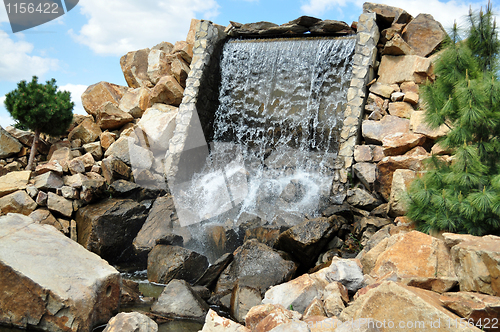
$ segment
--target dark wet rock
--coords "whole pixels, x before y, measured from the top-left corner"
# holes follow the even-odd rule
[[[175,234],[168,234],[160,238],[156,239],[156,244],[159,245],[165,245],[180,246],[182,247],[184,243],[184,241],[183,237]]]
[[[322,211],[322,215],[325,217],[330,217],[334,215],[336,215],[341,216],[347,220],[352,220],[353,216],[352,207],[348,204],[344,202],[343,204],[339,205],[332,205],[328,207],[324,210]]]
[[[233,253],[227,253],[223,255],[212,264],[208,267],[201,277],[195,282],[195,285],[199,285],[209,287],[215,282],[225,268],[230,264],[233,259]]]
[[[122,283],[120,299],[120,304],[123,305],[138,303],[141,301],[140,298],[142,294],[141,293],[139,289],[139,284],[136,282],[132,280],[126,279],[122,279]]]
[[[324,217],[304,221],[300,224],[295,226],[280,234],[276,246],[276,248],[287,252],[294,256],[301,265],[301,268],[307,268],[313,265],[324,246],[336,235],[342,224],[342,220],[338,216],[333,216],[328,218]]]
[[[133,182],[128,181],[121,179],[114,181],[113,182],[110,186],[110,190],[111,194],[115,197],[129,197],[134,195],[139,191],[141,187]]]
[[[207,287],[199,285],[194,285],[196,286],[192,286],[192,289],[194,293],[195,293],[201,298],[206,301],[207,300],[211,297],[211,292]]]
[[[255,240],[251,240],[246,242],[235,251],[233,262],[223,271],[216,285],[215,293],[223,293],[232,290],[238,280],[239,284],[261,289],[262,294],[270,287],[290,280],[293,276],[297,268],[296,264],[287,253],[275,250]]]
[[[110,156],[102,160],[101,167],[102,173],[108,184],[112,184],[116,180],[121,179],[128,180],[131,175],[131,169],[121,160],[114,156]]]
[[[163,291],[155,304],[151,308],[152,312],[166,317],[185,318],[202,320],[205,317],[209,309],[208,305],[197,295],[186,281],[182,280],[171,280]]]
[[[270,247],[274,247],[278,238],[280,234],[288,229],[287,227],[271,226],[259,226],[251,229],[247,229],[245,233],[244,242],[251,239],[257,239],[258,241],[267,245]]]
[[[326,34],[341,33],[345,33],[350,34],[355,32],[351,29],[351,27],[346,23],[341,21],[331,20],[324,20],[317,23],[309,29],[311,33]]]
[[[51,226],[37,224],[31,218],[16,214],[0,217],[0,322],[23,329],[32,328],[50,331],[91,331],[94,326],[105,323],[118,311],[121,279],[119,272],[97,256],[62,234]]]
[[[79,209],[76,215],[78,242],[87,249],[96,253],[111,263],[116,263],[124,259],[121,256],[124,251],[131,248],[133,240],[144,223],[147,217],[146,206],[129,199],[111,199],[84,207]]]
[[[381,204],[383,202],[368,191],[362,188],[349,189],[347,195],[347,202],[352,205],[356,207],[370,210]]]
[[[148,280],[152,282],[166,284],[175,279],[185,280],[190,283],[193,284],[199,279],[208,266],[208,259],[204,256],[188,249],[176,246],[166,245],[156,245],[151,251],[148,256]]]
[[[310,28],[322,20],[320,19],[309,16],[302,16],[298,18],[287,23],[283,24],[283,26],[294,25],[298,25]]]

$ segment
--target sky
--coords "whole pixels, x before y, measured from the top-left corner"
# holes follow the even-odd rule
[[[30,81],[33,75],[39,76],[39,83],[55,78],[59,89],[70,91],[75,106],[74,113],[86,114],[81,104],[81,95],[89,85],[102,81],[127,86],[120,65],[120,57],[131,51],[151,47],[163,41],[174,43],[186,39],[191,19],[206,19],[226,27],[230,21],[245,23],[264,21],[282,24],[304,15],[320,18],[344,21],[349,24],[359,19],[364,1],[353,0],[149,0],[81,0],[74,9],[54,20],[22,32],[12,33],[5,6],[0,5],[0,126],[5,127],[14,123],[3,103],[5,94],[17,88],[17,83],[22,80]],[[455,20],[461,22],[471,6],[474,11],[487,5],[487,0],[470,1],[454,0],[381,0],[377,2],[402,8],[414,16],[423,13],[430,14],[446,28],[450,28]],[[492,0],[493,10],[500,13],[500,0]]]

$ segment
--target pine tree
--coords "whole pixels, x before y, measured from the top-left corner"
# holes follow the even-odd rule
[[[449,133],[438,142],[441,146],[453,152],[451,163],[447,163],[434,156],[430,159],[427,171],[418,179],[413,182],[409,192],[410,204],[408,218],[418,222],[421,231],[441,230],[478,235],[500,232],[500,84],[498,78],[498,57],[500,49],[496,26],[491,4],[485,10],[475,14],[471,11],[468,17],[468,27],[465,40],[461,40],[456,24],[451,34],[447,46],[440,56],[435,67],[436,81],[422,86],[422,96],[426,106],[426,120],[431,127],[436,128],[444,124],[450,127]]]
[[[57,91],[57,88],[55,79],[48,81],[44,84],[38,83],[38,78],[33,76],[32,81],[28,83],[24,80],[19,82],[16,89],[6,94],[5,105],[12,117],[18,122],[16,126],[23,129],[31,129],[34,133],[34,138],[27,167],[28,171],[33,168],[34,157],[40,133],[55,136],[64,134],[71,124],[73,116],[72,111],[74,104],[70,98],[70,93],[66,91]]]

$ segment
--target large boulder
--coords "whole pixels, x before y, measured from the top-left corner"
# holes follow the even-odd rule
[[[384,138],[390,135],[401,133],[407,133],[409,130],[409,120],[405,119],[395,116],[389,115],[385,115],[380,121],[368,120],[363,120],[362,125],[362,134],[367,143],[372,143],[381,144]]]
[[[402,56],[384,55],[382,58],[379,68],[379,77],[378,82],[387,84],[400,83],[408,81],[414,82],[419,84],[424,82],[433,75],[432,68],[432,63],[431,59],[422,57],[417,55],[406,55]]]
[[[179,246],[167,245],[156,245],[151,251],[148,256],[147,268],[148,278],[149,281],[159,283],[166,284],[175,279],[185,280],[192,284],[200,278],[209,264],[206,257],[188,249]]]
[[[138,88],[130,90],[124,94],[120,101],[119,108],[123,111],[128,113],[135,118],[140,118],[143,114],[145,110],[149,107],[149,89],[144,87],[140,87],[142,88]]]
[[[105,323],[118,311],[121,279],[119,272],[97,256],[62,234],[51,226],[37,224],[30,218],[15,214],[11,214],[0,218],[0,323],[25,329],[34,328],[49,331],[81,331],[90,332],[95,326]]]
[[[425,111],[415,111],[411,114],[410,123],[410,128],[413,133],[425,135],[427,137],[434,140],[441,137],[445,136],[451,129],[445,124],[441,125],[439,128],[435,129],[430,128],[428,124],[426,124],[425,119]]]
[[[101,129],[106,130],[104,129],[113,130],[118,129],[129,122],[133,121],[134,117],[130,114],[122,110],[114,103],[108,101],[99,107],[96,119],[97,124]]]
[[[216,285],[216,293],[222,293],[231,291],[237,282],[244,285],[260,289],[263,295],[270,287],[290,280],[293,276],[297,268],[297,264],[293,262],[288,254],[273,249],[255,240],[250,240],[246,242],[234,252],[234,257],[233,261],[222,273]]]
[[[31,171],[19,171],[15,172],[10,172],[0,177],[0,197],[2,197],[18,190],[22,190],[26,188],[30,179]]]
[[[170,105],[179,106],[181,102],[183,97],[184,89],[175,78],[175,77],[171,75],[167,75],[162,77],[151,91],[150,98],[150,103],[153,104],[158,103],[162,103]]]
[[[68,138],[70,140],[80,139],[83,144],[94,142],[98,139],[102,132],[100,128],[92,119],[86,119],[76,127],[69,133]],[[96,109],[96,116],[100,110]]]
[[[338,231],[345,222],[342,217],[332,216],[328,218],[322,217],[305,221],[295,226],[280,234],[275,247],[280,250],[286,251],[295,257],[302,266],[306,268],[314,264],[317,257],[323,248]]]
[[[110,262],[115,263],[124,259],[121,255],[128,249],[131,249],[132,241],[142,226],[147,216],[146,206],[129,199],[111,199],[95,204],[88,205],[79,209],[76,215],[78,242],[87,249],[99,255]]]
[[[363,266],[363,272],[377,278],[382,277],[390,273],[394,273],[398,279],[406,283],[442,293],[449,290],[457,284],[457,279],[449,251],[443,241],[426,234],[415,231],[405,233],[397,234],[383,240],[376,246],[365,254],[361,259]]]
[[[500,317],[500,297],[473,292],[454,292],[452,293],[446,293],[441,295],[440,298],[441,303],[448,309],[456,313],[467,321],[472,320],[479,328],[482,324],[485,330],[490,331],[494,331],[498,329],[498,317]]]
[[[83,106],[87,113],[95,117],[98,113],[101,106],[106,102],[111,102],[118,105],[122,95],[126,92],[126,88],[113,84],[106,82],[101,81],[88,87],[81,97]]]
[[[10,134],[3,128],[0,125],[0,158],[4,158],[9,157],[20,152],[23,146],[19,141]]]
[[[400,8],[390,6],[377,3],[367,2],[363,4],[363,11],[370,13],[376,13],[377,21],[383,26],[390,26],[396,23],[400,23],[404,24],[411,20],[413,17],[404,10]]]
[[[453,262],[458,278],[461,291],[472,291],[479,292],[495,296],[500,296],[500,237],[491,235],[479,237],[468,235],[457,235],[444,233],[446,243],[454,244],[451,249],[451,254]]]
[[[165,287],[158,299],[151,308],[151,311],[156,314],[167,317],[191,319],[202,320],[206,315],[210,307],[197,295],[186,281],[182,280],[171,280]]]
[[[121,57],[120,62],[121,67],[126,81],[129,87],[133,88],[146,87],[153,87],[153,85],[149,79],[147,71],[148,71],[148,57],[150,50],[149,48],[139,50],[130,52],[125,55]]]
[[[420,14],[412,20],[403,30],[403,38],[414,51],[417,55],[425,57],[437,50],[444,41],[447,36],[446,32],[440,23],[433,18],[431,14]]]
[[[164,152],[169,148],[170,140],[173,136],[176,123],[176,118],[178,111],[177,107],[161,104],[156,104],[152,107],[147,109],[140,120],[137,125],[144,133],[152,150],[158,150]]]
[[[158,324],[153,320],[147,316],[141,313],[137,312],[130,312],[128,313],[122,312],[110,319],[106,327],[103,332],[158,332]]]
[[[340,320],[345,321],[355,320],[368,317],[374,320],[374,325],[380,327],[380,331],[390,331],[396,329],[412,331],[430,331],[434,330],[445,331],[479,331],[479,329],[460,324],[460,317],[443,308],[439,300],[439,294],[429,291],[404,285],[390,281],[382,282],[378,287],[372,288],[352,302],[339,316]]]

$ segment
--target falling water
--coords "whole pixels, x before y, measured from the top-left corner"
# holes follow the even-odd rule
[[[322,202],[328,199],[335,174],[335,167],[347,91],[351,77],[351,63],[355,46],[355,38],[304,38],[306,39],[233,40],[226,43],[223,49],[221,63],[221,83],[219,91],[220,105],[215,114],[214,131],[210,161],[204,172],[197,175],[187,197],[197,201],[196,207],[188,211],[201,220],[211,219],[226,222],[228,218],[235,220],[244,212],[255,214],[267,222],[294,224],[302,220],[305,215],[315,216]]]

